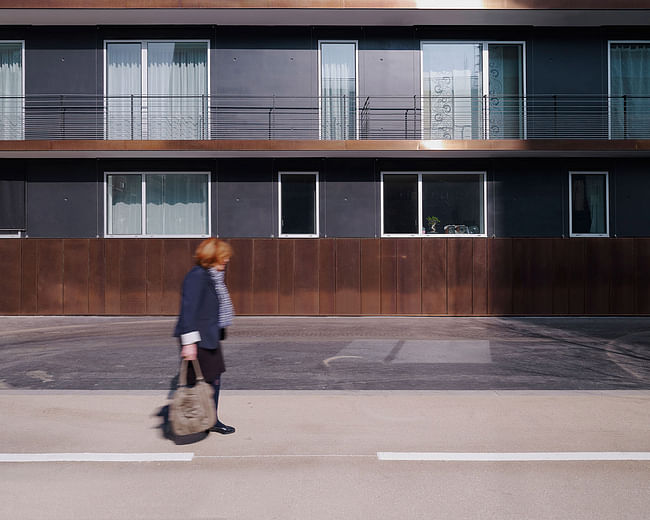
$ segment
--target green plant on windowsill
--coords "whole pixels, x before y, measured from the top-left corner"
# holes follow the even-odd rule
[[[432,233],[436,233],[436,226],[440,221],[441,220],[437,217],[433,216],[427,216],[426,219],[428,227],[430,228]]]

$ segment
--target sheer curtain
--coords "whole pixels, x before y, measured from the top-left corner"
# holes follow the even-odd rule
[[[148,133],[150,139],[199,139],[207,137],[207,55],[207,43],[197,42],[149,42],[148,47],[148,109]]]
[[[473,139],[481,137],[482,109],[482,69],[481,44],[436,44],[423,44],[423,105],[424,137],[428,139]]]
[[[207,174],[147,174],[146,179],[146,234],[171,235],[208,234],[208,206],[207,201],[208,189]]]
[[[0,140],[15,140],[23,138],[23,134],[22,87],[22,43],[0,43]]]
[[[142,132],[141,108],[142,104],[141,92],[142,79],[141,62],[141,43],[108,43],[107,48],[107,86],[106,93],[108,97],[106,105],[107,109],[108,139],[142,139]]]
[[[591,221],[589,232],[596,234],[606,234],[606,184],[604,175],[585,175],[585,194],[590,211]]]
[[[109,175],[107,180],[108,186],[107,216],[108,232],[109,235],[137,235],[142,233],[142,196],[141,175],[137,174],[131,174],[127,175]]]
[[[611,137],[619,139],[624,138],[650,138],[650,43],[612,43],[610,60],[611,70]],[[625,102],[621,97],[625,95],[630,96]]]
[[[321,43],[321,139],[340,140],[356,138],[356,113],[357,109],[356,88],[356,45],[352,43]]]

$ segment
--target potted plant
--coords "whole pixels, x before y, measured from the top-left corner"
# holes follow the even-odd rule
[[[430,216],[426,217],[427,224],[430,228],[432,233],[436,233],[436,226],[440,221],[441,220],[437,217],[433,216]]]

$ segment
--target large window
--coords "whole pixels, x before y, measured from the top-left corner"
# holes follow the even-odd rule
[[[405,235],[409,236],[464,235],[486,236],[486,202],[485,173],[461,172],[419,173],[413,172],[382,173],[382,235],[387,236]]]
[[[132,173],[106,173],[106,235],[111,236],[210,236],[210,188],[209,173]]]
[[[24,138],[23,121],[23,105],[24,87],[23,52],[24,42],[0,41],[0,140],[18,140]]]
[[[570,236],[609,236],[609,217],[608,174],[604,172],[571,172],[569,176],[570,202]]]
[[[107,135],[109,139],[204,139],[208,137],[208,41],[108,41],[106,45],[106,87]]]
[[[319,232],[318,217],[319,208],[318,199],[318,174],[302,172],[279,173],[279,197],[280,237],[318,237]]]
[[[609,83],[610,99],[610,137],[616,139],[639,138],[650,138],[650,42],[610,42],[610,79]]]
[[[320,131],[322,139],[335,140],[355,139],[357,135],[357,43],[353,41],[320,41],[319,47],[320,120],[321,124]]]
[[[423,138],[428,139],[525,139],[524,101],[525,94],[524,43],[474,42],[468,43],[446,42],[423,42],[421,46],[422,52],[422,120]]]

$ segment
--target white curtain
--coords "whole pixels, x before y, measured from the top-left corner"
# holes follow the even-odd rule
[[[109,235],[138,235],[142,233],[141,213],[142,209],[142,198],[141,175],[137,174],[131,174],[127,175],[108,175],[108,182],[107,221]]]
[[[23,138],[22,83],[22,43],[0,43],[0,140],[18,140]]]
[[[321,51],[321,138],[330,140],[356,139],[356,46],[352,43],[322,43]]]
[[[522,45],[509,45],[496,44],[488,46],[489,58],[489,139],[510,138],[523,138],[523,74]]]
[[[650,44],[638,43],[617,43],[611,45],[611,130],[612,138],[650,138]],[[629,96],[626,100],[621,99],[624,95]]]
[[[148,134],[150,139],[207,139],[207,44],[190,42],[149,42],[148,47],[148,109]]]
[[[601,175],[585,175],[585,194],[590,212],[591,220],[590,233],[599,234],[606,234],[606,197],[605,188],[606,190],[605,176]]]
[[[142,78],[141,65],[141,43],[108,43],[107,48],[107,105],[108,139],[142,139],[141,108],[142,104],[141,93]]]
[[[207,174],[147,174],[146,179],[146,234],[169,235],[208,234]]]

